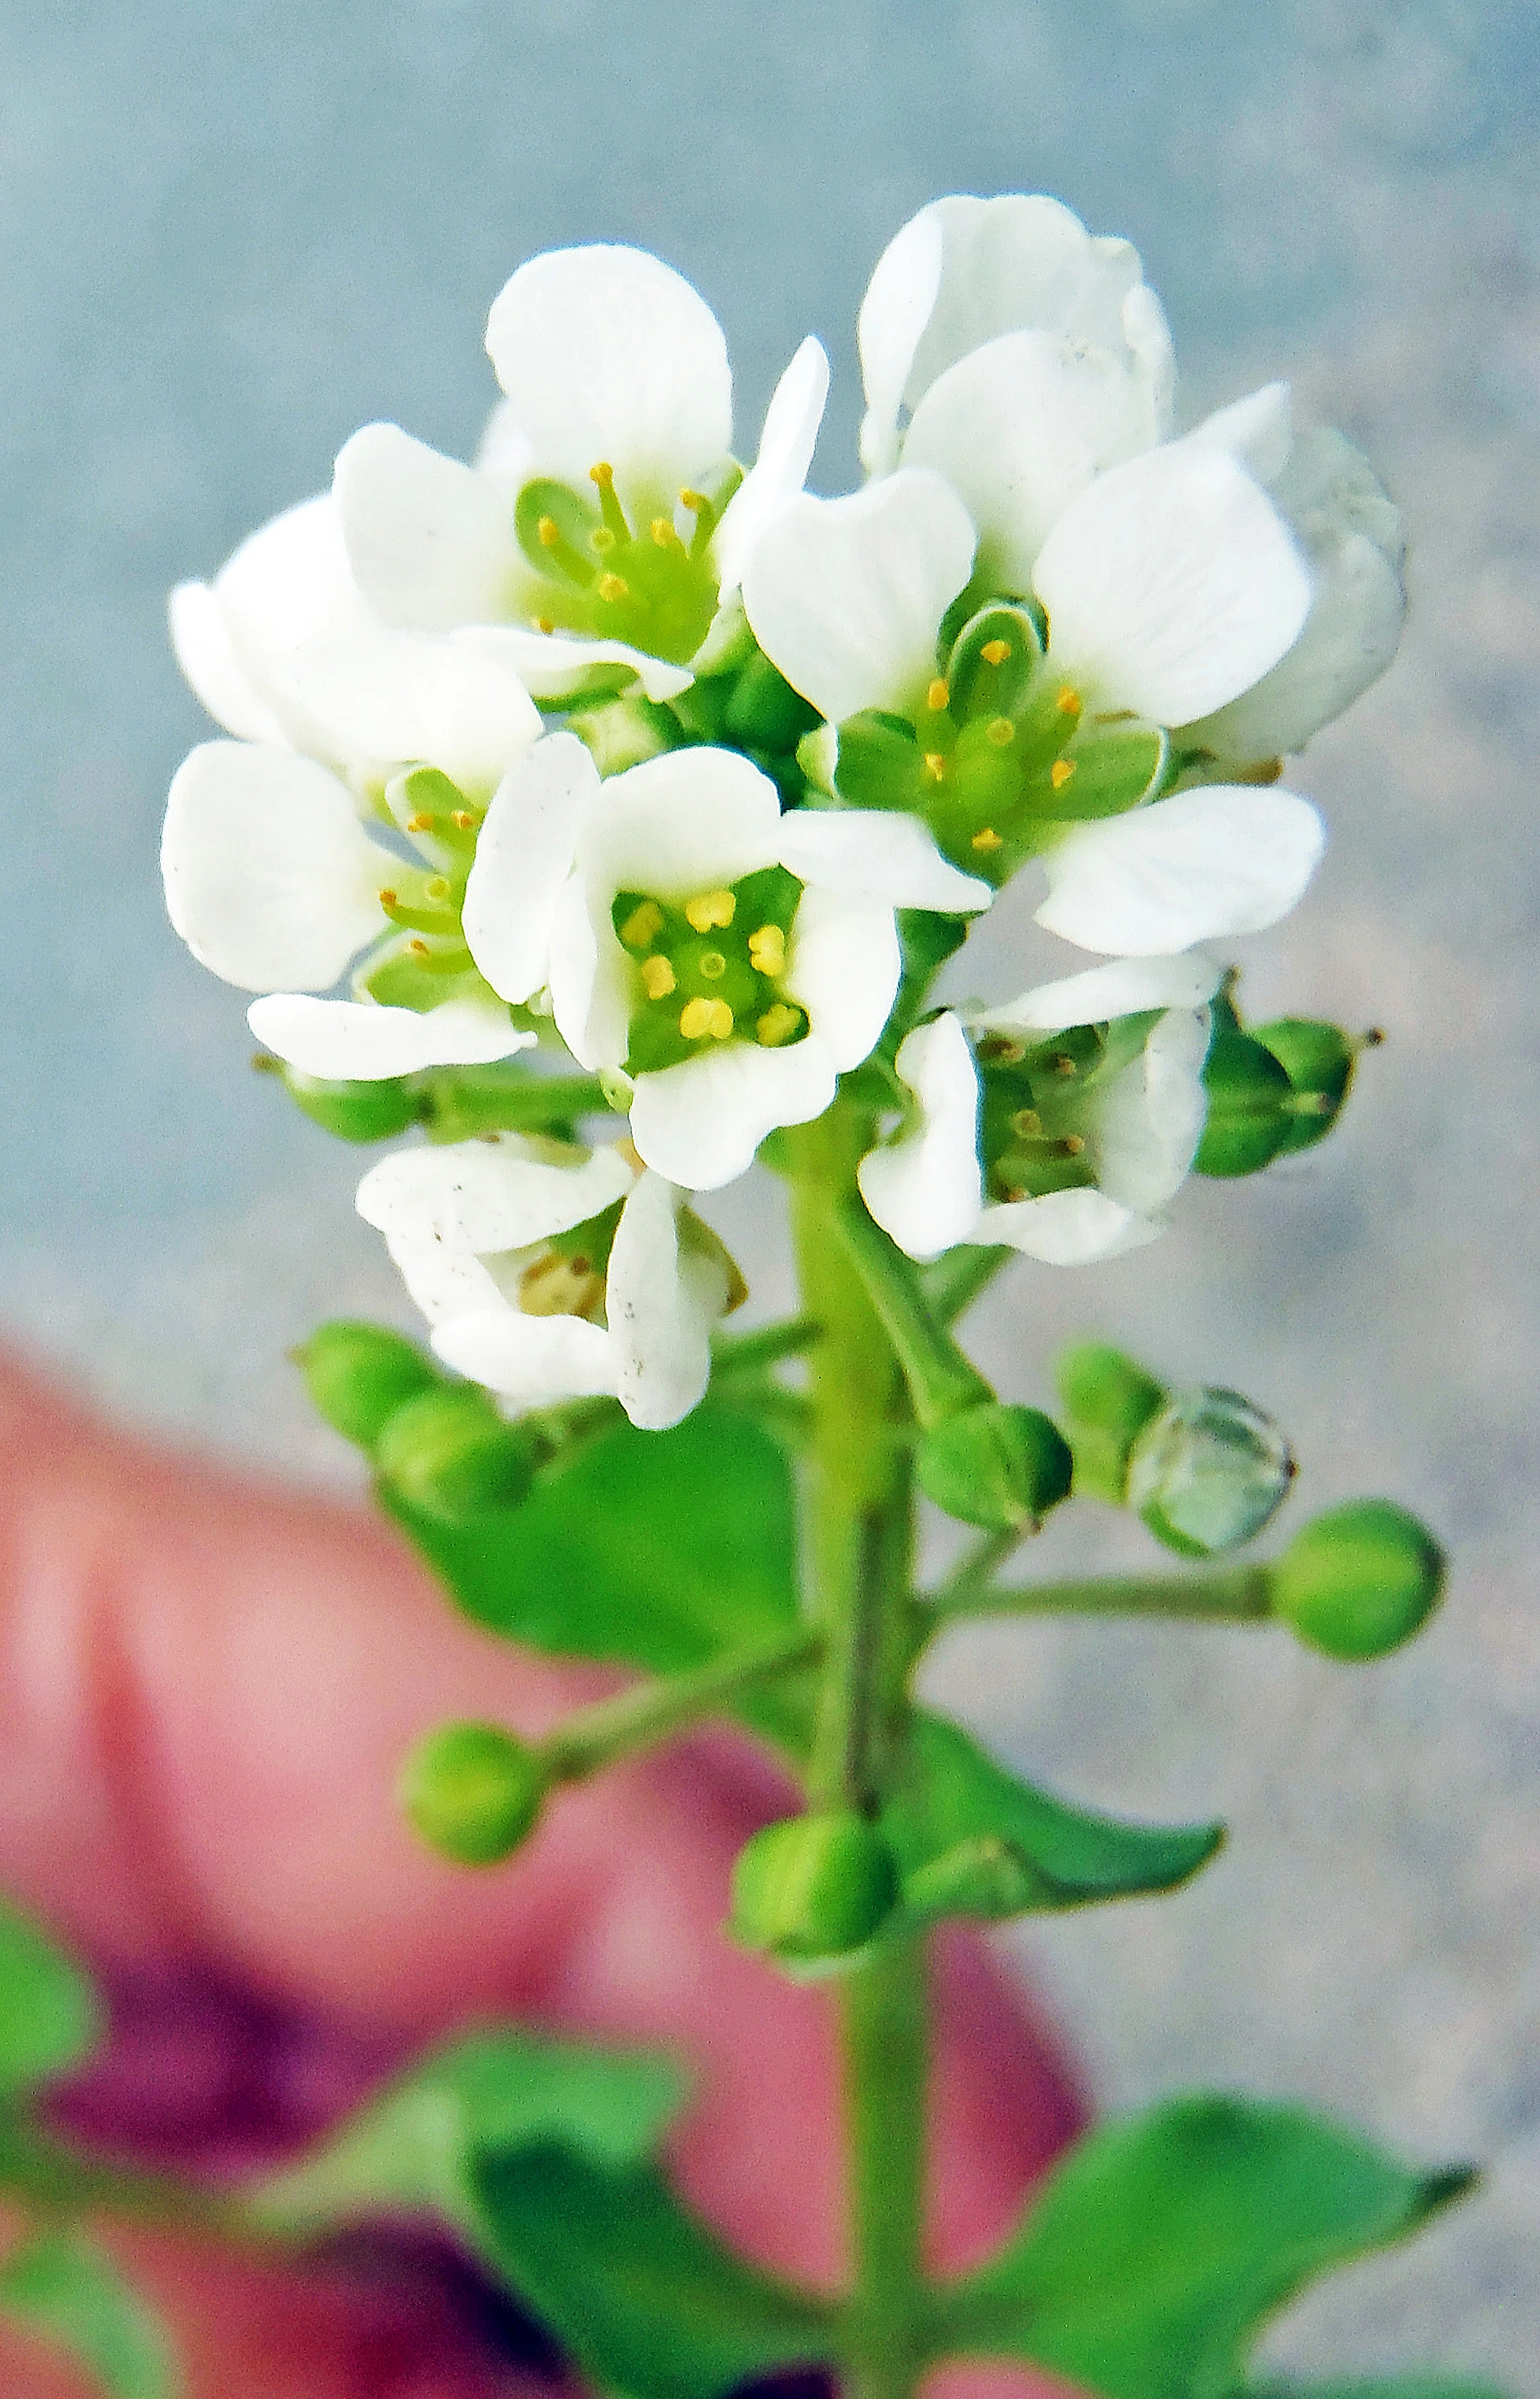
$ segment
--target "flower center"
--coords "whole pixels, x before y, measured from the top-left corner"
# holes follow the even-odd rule
[[[478,972],[463,934],[462,915],[466,884],[486,807],[470,803],[449,778],[435,768],[418,767],[392,780],[385,800],[395,820],[418,853],[420,864],[405,861],[377,894],[381,907],[396,931],[354,977],[356,987],[377,1002],[426,1012],[448,999],[473,996],[495,998]]]
[[[1014,1202],[1062,1190],[1093,1186],[1098,1179],[1093,1123],[1095,1085],[1109,1048],[1101,1027],[1081,1026],[1033,1041],[996,1033],[982,1037],[976,1049],[981,1085],[980,1137],[987,1197],[994,1202]]]
[[[655,657],[683,664],[698,651],[715,615],[719,589],[710,541],[740,473],[735,467],[714,495],[685,488],[673,499],[655,491],[636,490],[629,495],[629,513],[616,490],[612,467],[601,460],[590,468],[591,496],[547,478],[525,484],[516,504],[515,527],[522,551],[540,580],[532,620],[543,631],[561,630],[626,643]]]
[[[597,1215],[550,1239],[517,1277],[517,1303],[522,1313],[533,1316],[571,1316],[603,1324],[609,1259],[624,1202],[617,1200]]]
[[[779,988],[788,964],[790,932],[804,887],[787,869],[772,865],[732,885],[696,893],[680,903],[630,889],[617,893],[611,912],[616,936],[634,967],[634,999],[627,1068],[631,1074],[660,1071],[735,1038],[775,1049],[802,1040],[809,1028],[805,1011]]]

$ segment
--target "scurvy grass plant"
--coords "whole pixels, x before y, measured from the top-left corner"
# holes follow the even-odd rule
[[[507,1638],[635,1669],[642,1679],[533,1744],[494,1722],[443,1725],[403,1763],[402,1799],[423,1838],[471,1867],[509,1859],[571,1782],[714,1715],[773,1747],[803,1796],[739,1855],[724,1935],[828,1987],[844,2025],[853,2285],[839,2298],[785,2285],[728,2251],[676,2199],[652,2153],[682,2089],[670,2065],[493,2029],[433,2055],[291,2169],[217,2202],[109,2170],[44,2136],[28,2098],[91,2038],[90,1995],[66,1963],[12,1922],[0,2178],[42,2207],[44,2229],[0,2273],[0,2303],[79,2350],[117,2393],[164,2392],[175,2373],[151,2324],[67,2222],[81,2202],[169,2209],[295,2243],[371,2216],[436,2214],[552,2329],[595,2384],[640,2399],[709,2399],[783,2368],[826,2368],[863,2399],[900,2399],[945,2358],[1031,2360],[1108,2399],[1277,2399],[1247,2370],[1259,2329],[1310,2276],[1410,2234],[1470,2176],[1412,2171],[1304,2109],[1199,2094],[1095,2130],[1058,2166],[996,2257],[944,2285],[923,2267],[926,1940],[932,1930],[1178,1889],[1213,1856],[1222,1828],[1117,1823],[1021,1782],[913,1696],[914,1669],[939,1630],[964,1617],[1079,1610],[1276,1626],[1344,1662],[1381,1656],[1417,1631],[1440,1594],[1439,1547],[1398,1506],[1370,1498],[1317,1516],[1268,1560],[1238,1555],[1283,1506],[1295,1471],[1285,1435],[1236,1391],[1180,1389],[1110,1347],[1080,1345],[1057,1362],[1058,1416],[995,1393],[958,1343],[957,1323],[1017,1256],[1068,1267],[1154,1242],[1189,1174],[1246,1176],[1327,1137],[1369,1037],[1301,1016],[1248,1024],[1223,945],[1277,922],[1305,894],[1325,836],[1282,766],[1390,662],[1404,613],[1398,511],[1340,434],[1294,427],[1287,386],[1273,384],[1178,435],[1167,320],[1128,243],[1094,237],[1051,198],[936,202],[883,253],[860,311],[863,486],[833,500],[804,491],[830,372],[811,339],[785,371],[748,468],[737,462],[723,333],[687,282],[637,250],[585,247],[534,258],[495,299],[486,342],[505,395],[469,466],[376,423],[342,450],[332,490],[283,514],[171,603],[181,665],[227,737],[196,748],[172,783],[162,853],[170,918],[200,961],[248,991],[264,1063],[323,1128],[385,1149],[358,1192],[430,1328],[426,1348],[362,1322],[323,1325],[302,1357],[319,1410],[371,1460],[381,1498],[473,1619]],[[759,1161],[785,1186],[802,1290],[790,1321],[730,1333],[746,1285],[701,1203]],[[1134,1511],[1180,1566],[1067,1584],[1002,1579],[1048,1512],[1087,1497]],[[1019,874],[1066,954],[1054,978],[1014,995],[966,997],[966,934]],[[919,1497],[976,1532],[939,1587],[915,1588]],[[1430,2399],[1471,2385],[1393,2378],[1330,2392]]]

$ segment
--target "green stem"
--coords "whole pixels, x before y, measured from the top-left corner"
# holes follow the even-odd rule
[[[434,1074],[425,1092],[424,1121],[431,1141],[453,1144],[493,1131],[538,1131],[593,1114],[614,1114],[597,1078],[590,1076],[549,1076],[525,1072],[477,1074],[474,1069]]]
[[[815,1661],[822,1648],[822,1633],[816,1626],[800,1625],[792,1632],[663,1681],[644,1684],[572,1715],[541,1744],[541,1754],[560,1781],[579,1781],[629,1754],[656,1743],[685,1726],[717,1711],[741,1690]]]
[[[810,1316],[799,1315],[744,1334],[718,1335],[712,1346],[712,1375],[714,1383],[723,1377],[763,1369],[782,1360],[805,1353],[819,1339],[822,1327]]]
[[[224,2198],[162,2175],[96,2163],[63,2144],[33,2134],[26,2126],[12,2122],[0,2129],[0,2191],[45,2213],[97,2211],[123,2219],[185,2230],[198,2233],[250,2243],[282,2237],[255,2222],[241,2201]]]
[[[939,1321],[950,1326],[964,1315],[1003,1268],[1020,1254],[1008,1247],[964,1245],[950,1250],[922,1273],[928,1302]]]
[[[836,1216],[839,1235],[903,1371],[918,1419],[927,1430],[964,1409],[991,1402],[993,1392],[934,1314],[919,1269],[874,1223],[858,1198],[842,1204]]]
[[[848,2321],[847,2399],[901,2399],[914,2388],[924,2355],[926,2305],[922,2253],[927,2053],[924,1947],[916,1938],[887,1945],[840,1986],[851,2185],[852,2226],[858,2272]]]
[[[1153,1616],[1218,1622],[1261,1622],[1272,1616],[1272,1576],[1267,1565],[1252,1564],[1202,1574],[1095,1578],[1012,1588],[996,1586],[985,1579],[955,1578],[919,1603],[939,1624],[963,1617],[1034,1615],[1055,1613]]]

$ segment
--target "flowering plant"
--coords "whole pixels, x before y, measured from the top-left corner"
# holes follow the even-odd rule
[[[1289,1499],[1295,1467],[1280,1428],[1234,1390],[1184,1389],[1101,1343],[1060,1357],[1053,1412],[995,1392],[959,1344],[958,1323],[1016,1257],[1075,1267],[1156,1241],[1188,1175],[1248,1176],[1330,1134],[1370,1037],[1301,1016],[1249,1024],[1225,945],[1278,922],[1305,894],[1325,836],[1282,766],[1390,662],[1404,610],[1397,510],[1336,433],[1296,428],[1277,384],[1177,434],[1167,321],[1128,243],[1095,237],[1053,199],[939,200],[888,245],[860,308],[863,486],[836,499],[805,491],[830,372],[811,339],[785,370],[748,468],[733,455],[732,376],[716,319],[678,274],[624,247],[557,251],[520,266],[492,306],[486,344],[505,395],[470,465],[374,424],[343,448],[331,491],[282,515],[171,604],[178,657],[225,737],[195,749],[172,783],[162,856],[171,921],[205,965],[247,991],[263,1063],[322,1127],[385,1150],[358,1191],[428,1326],[426,1347],[358,1321],[323,1325],[301,1359],[316,1404],[368,1457],[381,1498],[470,1616],[495,1633],[642,1677],[536,1741],[494,1721],[432,1726],[402,1766],[402,1800],[423,1839],[472,1868],[513,1858],[568,1785],[711,1715],[769,1744],[801,1793],[737,1857],[723,1936],[830,1991],[844,2026],[853,2279],[843,2295],[793,2287],[732,2254],[677,2199],[653,2152],[681,2088],[659,2061],[490,2031],[430,2057],[301,2162],[223,2204],[234,2227],[296,2243],[379,2215],[436,2214],[547,2324],[597,2384],[643,2399],[707,2399],[782,2368],[825,2368],[869,2399],[899,2399],[948,2358],[1027,2361],[1108,2399],[1264,2399],[1248,2364],[1264,2322],[1310,2276],[1410,2233],[1469,2178],[1412,2170],[1305,2110],[1205,2093],[1094,2131],[1060,2162],[997,2255],[944,2284],[925,2268],[925,1945],[932,1931],[1178,1889],[1215,1854],[1222,1827],[1120,1823],[1020,1782],[913,1695],[916,1667],[942,1629],[970,1616],[1114,1612],[1277,1628],[1344,1661],[1384,1656],[1429,1616],[1444,1574],[1434,1538],[1397,1505],[1367,1498],[1304,1523],[1270,1559],[1237,1556]],[[41,2132],[27,2100],[88,2039],[90,2006],[72,1969],[13,1924],[20,2016],[3,2038],[16,2105],[0,2171],[49,2207],[152,2201]],[[786,1187],[802,1299],[786,1321],[725,1330],[748,1292],[709,1204],[758,1161]],[[1071,1583],[1003,1579],[1050,1511],[1088,1499],[1134,1512],[1178,1565]],[[1032,888],[1047,973],[1016,997],[969,992],[967,932],[1019,877]],[[55,2325],[131,2320],[97,2262],[55,2234],[0,2296],[25,2314],[28,2274],[53,2273]],[[918,1499],[973,1533],[941,1580],[916,1585]],[[142,2327],[136,2349],[82,2342],[117,2392],[167,2389]],[[1425,2379],[1354,2384],[1361,2399],[1456,2392]]]

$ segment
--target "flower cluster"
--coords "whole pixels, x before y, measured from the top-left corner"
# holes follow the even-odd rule
[[[1270,1049],[1244,1034],[1206,946],[1271,926],[1301,898],[1323,847],[1314,807],[1277,784],[1282,764],[1389,662],[1403,616],[1398,518],[1362,459],[1334,432],[1294,433],[1287,386],[1273,385],[1175,434],[1170,336],[1135,253],[1044,197],[939,200],[905,226],[878,263],[859,315],[864,486],[835,499],[805,491],[830,375],[820,345],[804,341],[776,387],[751,466],[733,455],[733,387],[722,328],[687,282],[644,252],[602,245],[547,253],[519,268],[492,306],[486,344],[504,395],[473,464],[444,457],[393,425],[369,425],[341,451],[332,488],[259,530],[213,578],[173,594],[172,632],[182,671],[229,737],[195,749],[172,782],[162,856],[171,921],[202,962],[256,996],[250,1026],[291,1077],[356,1085],[490,1070],[510,1101],[480,1132],[387,1155],[359,1190],[448,1362],[519,1411],[603,1392],[646,1427],[674,1423],[706,1389],[714,1324],[743,1294],[734,1265],[688,1201],[743,1174],[769,1134],[815,1120],[844,1091],[866,1127],[858,1187],[875,1223],[916,1261],[971,1241],[1074,1264],[1150,1240],[1216,1122],[1268,1125],[1250,1163],[1317,1135],[1341,1101],[1293,1071],[1311,1045]],[[1010,877],[1038,876],[1037,925],[1101,961],[995,1007],[932,999],[932,976]],[[588,1149],[561,1107],[540,1116],[542,1067],[561,1054],[628,1124],[624,1141]]]

